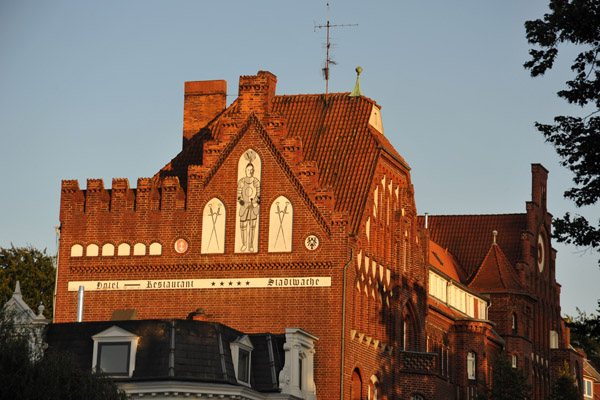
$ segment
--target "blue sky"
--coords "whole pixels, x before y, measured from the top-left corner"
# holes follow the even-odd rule
[[[83,189],[87,178],[102,178],[108,188],[113,177],[127,177],[134,188],[138,177],[151,176],[179,152],[181,146],[184,81],[226,79],[231,102],[236,96],[239,76],[267,69],[278,76],[277,94],[320,93],[326,89],[320,72],[325,60],[325,31],[313,26],[327,22],[325,0],[233,1],[167,0],[92,1],[0,0],[0,166],[3,188],[0,192],[0,247],[30,245],[56,252],[55,228],[59,223],[60,180],[78,179]],[[381,105],[385,134],[411,166],[418,213],[443,214],[522,213],[531,195],[530,163],[542,163],[550,172],[548,186],[548,207],[556,217],[573,208],[561,195],[571,185],[569,172],[561,167],[552,147],[535,130],[534,121],[550,123],[556,114],[583,113],[560,100],[555,94],[570,76],[569,66],[575,50],[565,48],[555,69],[542,78],[532,79],[521,66],[528,58],[523,22],[544,15],[548,0],[462,1],[431,0],[331,1],[331,24],[359,24],[355,27],[332,28],[332,57],[337,63],[331,71],[330,92],[350,92],[355,85],[355,66],[362,65],[361,86],[363,94]],[[562,285],[563,313],[575,314],[576,305],[589,312],[596,311],[600,271],[596,263],[598,255],[554,243],[558,252],[557,279]],[[598,207],[577,212],[598,219]]]

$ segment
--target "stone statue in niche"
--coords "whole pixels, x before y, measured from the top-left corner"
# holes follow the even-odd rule
[[[236,227],[236,252],[247,252],[252,253],[257,252],[258,234],[258,228],[260,205],[260,188],[261,160],[257,153],[253,150],[249,148],[242,156],[238,164],[237,206],[239,219],[239,223]]]

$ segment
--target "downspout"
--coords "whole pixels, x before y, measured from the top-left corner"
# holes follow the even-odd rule
[[[354,254],[354,249],[355,248],[351,247],[351,253],[350,258],[348,262],[344,267],[343,272],[343,284],[342,307],[342,318],[341,341],[341,356],[340,379],[340,399],[343,400],[344,398],[344,379],[343,381],[344,373],[345,344],[345,331],[346,309],[346,288],[347,270],[348,266],[352,263]]]

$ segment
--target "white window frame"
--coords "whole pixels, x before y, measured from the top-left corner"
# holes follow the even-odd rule
[[[239,337],[233,342],[230,343],[230,346],[235,373],[238,383],[250,387],[251,375],[252,356],[252,352],[254,348],[252,343],[250,339],[247,335],[242,335],[244,336]],[[240,379],[239,373],[240,371],[240,357],[239,359],[240,350],[248,352],[247,367],[247,381]]]
[[[594,384],[592,380],[584,378],[583,393],[585,398],[590,398],[590,399],[594,397]],[[588,392],[588,384],[590,389]]]
[[[94,342],[92,364],[92,369],[95,370],[98,366],[100,361],[98,356],[100,355],[99,350],[100,345],[104,344],[127,343],[129,344],[129,353],[128,355],[129,359],[128,372],[124,375],[111,375],[109,370],[105,372],[107,376],[122,377],[132,377],[133,373],[135,370],[135,361],[139,336],[131,333],[117,326],[113,326],[97,334],[92,336],[93,342]]]
[[[553,330],[551,330],[550,333],[550,348],[553,349],[558,349],[559,347],[559,339],[558,332]]]
[[[514,354],[512,355],[511,356],[511,364],[512,368],[518,368],[518,356]]]

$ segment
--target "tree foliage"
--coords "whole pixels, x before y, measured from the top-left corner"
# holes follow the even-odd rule
[[[579,390],[573,377],[570,372],[567,364],[565,363],[561,369],[558,377],[552,386],[550,395],[548,399],[551,400],[580,400],[580,395]]]
[[[496,359],[494,364],[492,378],[492,383],[491,390],[485,383],[481,383],[477,395],[477,400],[525,400],[530,398],[531,388],[527,383],[527,378],[521,369],[513,368],[507,355],[501,352]]]
[[[68,355],[54,351],[45,353],[41,359],[33,361],[30,347],[25,336],[19,334],[10,318],[0,315],[0,376],[2,380],[0,387],[0,399],[55,400],[123,400],[127,398],[125,394],[117,388],[115,384],[106,377],[88,370],[80,370]]]
[[[549,6],[550,10],[542,19],[525,22],[526,36],[529,43],[540,48],[530,50],[531,59],[524,64],[533,77],[541,76],[553,67],[561,44],[575,45],[583,50],[574,58],[571,68],[574,74],[574,78],[566,82],[566,89],[559,91],[558,95],[569,103],[582,107],[582,116],[558,116],[554,118],[554,124],[543,124],[536,121],[536,127],[555,148],[561,159],[561,164],[569,169],[573,174],[574,187],[565,192],[565,197],[573,201],[577,207],[594,205],[600,197],[600,107],[600,2],[587,0],[550,0]],[[598,225],[590,224],[584,217],[577,215],[573,217],[567,212],[563,218],[554,220],[554,236],[558,241],[594,249],[600,248],[600,220]]]
[[[588,359],[596,366],[600,366],[600,315],[593,313],[589,315],[583,312],[578,309],[578,317],[567,316],[567,325],[570,329],[571,344],[575,347],[582,348],[586,354]],[[600,300],[598,303],[598,311],[600,314]]]
[[[6,303],[12,295],[15,288],[16,281],[19,280],[20,282],[23,299],[35,313],[38,307],[42,302],[45,307],[44,315],[48,318],[52,317],[53,298],[55,275],[55,270],[52,257],[46,254],[45,250],[41,251],[31,246],[27,247],[15,247],[12,244],[10,248],[0,248],[0,306]]]

